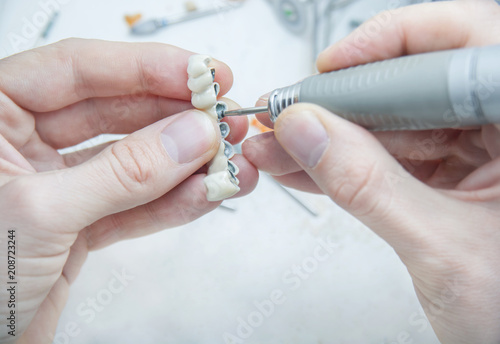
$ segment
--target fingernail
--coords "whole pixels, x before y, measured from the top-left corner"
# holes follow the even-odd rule
[[[269,95],[272,93],[270,92],[265,94],[261,96],[260,96],[255,105],[258,106],[263,106],[267,105],[269,99]]]
[[[271,93],[272,92],[269,92],[265,94],[261,96],[260,96],[258,101],[260,101],[267,102]]]
[[[192,161],[201,156],[211,148],[216,137],[215,129],[211,121],[206,114],[198,111],[193,111],[177,115],[177,118],[164,129],[161,134],[161,141],[171,159],[180,164],[184,164]]]
[[[326,131],[322,124],[312,112],[308,111],[303,111],[288,115],[279,122],[279,128],[277,131],[277,137],[281,145],[298,160],[302,164],[310,168],[314,168],[318,164],[328,145],[329,139]]]
[[[245,142],[249,142],[253,144],[257,144],[261,145],[267,141],[269,140],[268,135],[261,134],[257,134],[246,139]]]

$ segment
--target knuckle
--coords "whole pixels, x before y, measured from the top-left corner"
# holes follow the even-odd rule
[[[113,133],[116,127],[116,125],[113,120],[106,111],[102,109],[102,105],[100,104],[100,100],[96,98],[91,98],[86,101],[86,110],[84,113],[84,119],[88,126],[84,126],[85,130],[87,130],[83,134],[86,139],[89,139],[95,136],[95,132],[102,133]]]
[[[71,57],[75,50],[81,46],[83,40],[76,38],[67,38],[53,44],[53,45],[48,46],[55,55],[54,56],[58,59],[60,63],[64,63],[65,66],[71,61]]]
[[[161,94],[165,84],[165,80],[171,80],[171,74],[168,68],[164,68],[161,64],[153,63],[147,58],[143,55],[136,57],[136,66],[138,82],[140,86],[137,91],[140,94]]]
[[[111,157],[110,161],[111,167],[117,180],[127,192],[136,192],[152,185],[157,165],[154,153],[148,145],[143,142],[130,142],[124,140],[116,143],[111,146]]]
[[[0,91],[0,122],[8,129],[3,131],[3,136],[15,147],[21,147],[27,143],[35,130],[35,117],[26,111],[19,111],[10,99],[2,93]]]

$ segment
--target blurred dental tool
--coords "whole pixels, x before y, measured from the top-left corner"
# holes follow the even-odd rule
[[[135,14],[129,15],[125,15],[124,18],[127,23],[129,27],[132,27],[143,18],[141,13],[137,13]]]
[[[300,199],[293,193],[287,188],[281,184],[270,175],[266,174],[276,185],[301,207],[307,212],[311,215],[315,217],[318,217],[318,213]]]
[[[135,35],[149,35],[154,33],[163,28],[176,24],[216,14],[237,8],[241,6],[243,1],[227,1],[221,4],[217,4],[210,8],[202,10],[197,10],[191,11],[175,16],[145,20],[134,24],[131,28],[131,33]]]
[[[220,208],[226,211],[235,212],[237,211],[237,207],[232,203],[225,200],[222,204],[220,204],[218,208]]]
[[[40,33],[40,34],[34,44],[33,47],[38,47],[44,44],[47,39],[59,15],[58,11],[54,12],[53,12],[46,24],[45,26]]]

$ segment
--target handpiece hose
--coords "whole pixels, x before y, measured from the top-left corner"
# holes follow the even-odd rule
[[[500,45],[484,47],[450,50],[402,57],[312,76],[296,84],[273,91],[269,97],[268,110],[273,123],[287,106],[300,102],[306,102],[319,105],[348,120],[371,130],[413,130],[477,126],[489,123],[500,123]]]

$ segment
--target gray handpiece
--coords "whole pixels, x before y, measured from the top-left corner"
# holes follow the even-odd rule
[[[270,116],[273,123],[285,107],[298,102],[305,102],[317,104],[346,119],[372,130],[412,130],[474,126],[490,123],[500,123],[500,45],[486,47],[452,50],[407,56],[368,64],[328,73],[312,76],[297,84],[273,91],[270,96],[268,105]]]

